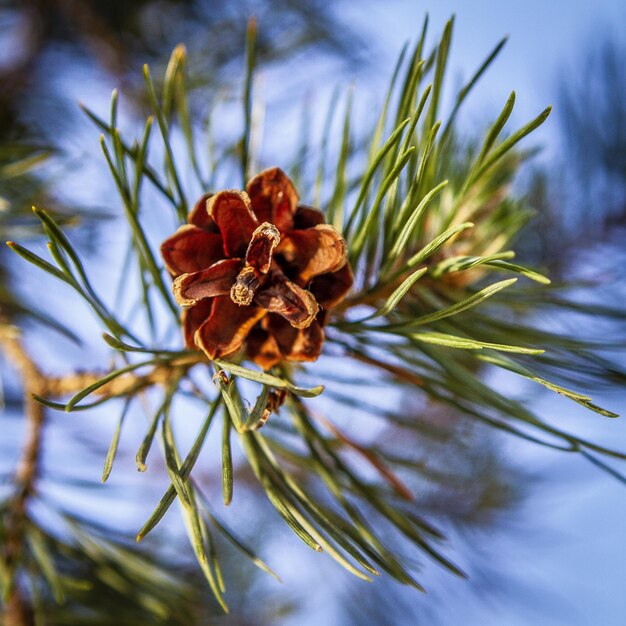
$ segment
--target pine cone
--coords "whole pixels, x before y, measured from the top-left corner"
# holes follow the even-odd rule
[[[263,171],[248,182],[246,191],[228,190],[203,196],[188,216],[188,223],[161,244],[161,252],[167,268],[174,278],[173,289],[176,301],[183,307],[182,324],[187,347],[200,349],[211,359],[233,355],[245,345],[247,357],[266,369],[281,361],[312,361],[318,359],[324,339],[323,327],[329,310],[343,299],[353,284],[352,270],[346,260],[346,244],[340,234],[327,223],[319,210],[298,204],[298,195],[290,179],[278,167]]]

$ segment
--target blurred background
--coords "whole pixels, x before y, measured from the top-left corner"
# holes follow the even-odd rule
[[[304,111],[312,137],[320,129],[335,88],[354,84],[356,125],[380,106],[402,44],[416,39],[428,12],[433,44],[451,15],[456,14],[448,96],[466,80],[503,35],[510,35],[506,47],[471,96],[459,121],[459,131],[475,137],[496,117],[512,88],[519,94],[512,121],[519,126],[551,103],[554,115],[530,141],[539,151],[518,180],[518,193],[529,196],[538,216],[516,244],[522,258],[549,269],[550,275],[600,282],[602,303],[622,306],[626,299],[626,57],[626,7],[616,0],[503,3],[494,0],[438,3],[269,0],[138,0],[134,2],[69,0],[0,0],[0,226],[4,240],[31,238],[43,250],[34,230],[29,206],[51,207],[65,224],[81,223],[75,234],[104,291],[113,289],[107,269],[121,251],[117,231],[121,212],[98,147],[98,131],[77,106],[79,100],[105,118],[112,88],[121,89],[121,127],[135,128],[147,110],[140,69],[145,62],[159,76],[176,44],[187,46],[193,113],[201,122],[216,120],[216,145],[228,143],[241,123],[239,111],[245,32],[249,15],[258,18],[260,69],[255,86],[266,131],[258,150],[262,166],[296,160]],[[266,504],[256,503],[254,489],[242,488],[229,516],[245,520],[246,538],[279,573],[284,584],[262,579],[245,561],[228,560],[227,575],[233,582],[233,615],[221,618],[201,584],[176,515],[170,513],[147,547],[168,559],[184,592],[173,598],[193,614],[173,623],[281,624],[573,624],[623,624],[626,614],[626,492],[623,485],[575,459],[477,428],[470,431],[437,415],[440,433],[425,435],[421,445],[441,474],[418,488],[422,508],[445,526],[454,558],[470,573],[470,581],[459,580],[427,563],[420,577],[430,591],[426,596],[383,579],[371,585],[350,578],[330,560],[311,555],[279,524]],[[96,535],[107,538],[133,537],[166,485],[166,471],[156,463],[147,476],[135,473],[132,455],[142,430],[129,423],[121,443],[119,462],[107,487],[99,485],[102,462],[116,419],[104,410],[79,416],[50,413],[39,491],[46,496],[39,515],[53,529],[59,526],[53,512],[67,506],[77,518],[88,517]],[[106,351],[93,322],[82,309],[66,310],[63,293],[50,292],[45,279],[5,250],[0,250],[1,319],[25,325],[29,347],[46,370],[101,367]],[[0,489],[10,492],[10,476],[24,436],[20,384],[9,362],[2,365],[4,412],[0,418]],[[626,428],[568,407],[566,426],[596,440],[624,448]],[[24,303],[38,302],[35,312],[81,324],[88,346],[79,349],[55,339]],[[141,623],[141,600],[106,586],[97,603],[116,602],[129,623]],[[594,391],[594,399],[624,413],[625,391],[609,386]],[[561,409],[547,394],[538,392],[528,399],[548,415]],[[210,462],[197,466],[200,482],[215,481]],[[69,609],[49,623],[78,623]],[[559,322],[582,334],[575,318]],[[88,563],[76,575],[93,576]],[[94,591],[82,599],[96,604]],[[91,623],[108,623],[95,614]]]

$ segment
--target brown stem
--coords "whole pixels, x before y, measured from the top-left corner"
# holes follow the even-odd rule
[[[45,408],[33,399],[33,394],[40,394],[44,387],[44,377],[27,353],[15,328],[10,326],[1,326],[0,331],[0,347],[6,358],[19,372],[23,383],[24,403],[24,413],[27,423],[24,443],[15,474],[15,492],[8,505],[5,544],[5,561],[8,572],[15,572],[23,550],[28,522],[28,501],[35,491],[36,482],[39,472],[43,426],[45,422]],[[27,599],[18,585],[15,582],[8,598],[4,616],[6,626],[26,626],[33,623],[32,611]]]
[[[192,367],[202,362],[208,362],[202,353],[193,354],[169,361],[165,364],[156,365],[145,374],[141,375],[132,372],[115,378],[98,389],[95,394],[108,397],[126,395],[152,385],[166,385],[173,377],[184,374]],[[48,376],[44,380],[45,386],[41,395],[45,397],[60,397],[76,393],[99,380],[109,372],[93,371],[91,372],[78,372],[59,377]]]
[[[415,497],[405,484],[399,478],[377,455],[373,450],[361,445],[341,430],[332,422],[324,416],[312,410],[308,410],[309,415],[322,424],[341,442],[359,454],[371,464],[396,492],[401,497],[408,501],[414,501]]]

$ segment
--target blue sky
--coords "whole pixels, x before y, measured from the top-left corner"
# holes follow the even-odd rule
[[[531,113],[551,98],[554,81],[563,65],[572,67],[587,44],[612,30],[623,40],[626,28],[626,5],[616,0],[575,1],[569,0],[541,0],[513,1],[491,0],[456,2],[444,0],[427,4],[405,0],[393,0],[386,2],[372,3],[365,12],[356,4],[343,17],[349,16],[377,44],[385,63],[394,61],[404,41],[415,37],[419,32],[425,12],[430,16],[431,32],[439,32],[450,15],[456,15],[455,35],[452,52],[452,69],[462,69],[466,75],[481,62],[484,56],[502,36],[509,35],[509,40],[498,61],[484,78],[481,88],[481,98],[496,96],[504,99],[512,89],[516,89],[521,97],[520,105],[524,113]]]

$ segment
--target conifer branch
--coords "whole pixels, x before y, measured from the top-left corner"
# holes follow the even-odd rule
[[[443,535],[409,507],[410,493],[395,470],[406,467],[426,475],[431,468],[365,443],[311,409],[311,400],[327,390],[347,408],[362,408],[366,401],[337,393],[335,373],[317,381],[314,361],[325,339],[336,359],[348,358],[378,369],[394,391],[419,396],[426,405],[551,448],[578,454],[611,475],[621,476],[598,457],[626,458],[626,453],[601,447],[553,426],[484,375],[488,368],[500,368],[609,418],[617,415],[592,403],[590,396],[548,379],[545,370],[574,374],[581,363],[593,362],[597,379],[617,371],[609,360],[597,360],[599,345],[535,329],[532,314],[553,287],[540,272],[511,262],[510,243],[529,218],[528,208],[510,192],[515,175],[528,153],[518,151],[517,143],[546,120],[549,108],[518,130],[501,139],[515,102],[512,95],[482,141],[464,145],[452,124],[460,104],[501,48],[500,43],[462,90],[448,121],[437,118],[453,28],[449,21],[440,42],[429,55],[423,55],[425,29],[407,63],[402,56],[377,125],[363,146],[356,139],[349,103],[346,108],[335,167],[337,174],[325,180],[324,172],[332,171],[327,146],[334,115],[329,116],[309,194],[321,198],[327,214],[300,204],[297,192],[280,167],[269,168],[249,181],[251,164],[259,161],[251,143],[255,24],[250,22],[243,100],[243,136],[225,149],[222,167],[242,169],[247,192],[206,189],[189,215],[181,172],[194,171],[198,180],[214,180],[215,168],[203,173],[196,157],[185,91],[183,48],[174,49],[160,95],[145,68],[150,101],[165,159],[161,169],[149,163],[150,117],[140,142],[123,138],[116,126],[117,93],[112,98],[110,124],[88,111],[89,117],[109,136],[111,147],[102,140],[105,158],[121,199],[132,237],[124,275],[134,269],[139,280],[138,308],[151,335],[141,342],[144,331],[95,293],[81,259],[61,227],[46,211],[35,210],[50,241],[51,263],[16,243],[8,244],[21,257],[73,289],[84,300],[107,331],[103,336],[120,363],[111,370],[50,377],[22,368],[37,383],[25,386],[43,405],[66,411],[84,410],[116,398],[126,401],[105,465],[105,477],[111,470],[126,409],[140,391],[155,388],[159,401],[135,460],[142,472],[154,441],[161,441],[170,483],[138,535],[138,541],[154,529],[178,497],[192,549],[218,603],[226,610],[220,565],[215,556],[212,530],[235,536],[200,505],[204,499],[191,473],[213,422],[221,420],[222,486],[225,506],[236,496],[233,442],[238,441],[261,492],[299,539],[314,550],[325,552],[362,580],[386,571],[399,582],[423,589],[397,555],[384,545],[378,525],[369,522],[369,511],[455,575],[465,574],[432,544]],[[161,261],[145,227],[140,192],[144,177],[155,187],[181,227],[161,245]],[[186,457],[177,448],[172,425],[178,396],[191,389],[206,416]],[[171,331],[159,328],[160,312],[174,318],[188,348],[160,343]],[[341,447],[376,469],[378,480],[370,480],[340,457]],[[195,386],[191,374],[197,364],[208,382],[212,366],[218,396]],[[370,412],[417,431],[421,428],[384,406]],[[185,137],[188,164],[174,149],[173,139],[179,131]],[[326,301],[321,315],[314,291],[326,281]],[[518,278],[539,284],[531,298],[520,288]],[[283,236],[288,244],[272,258],[274,247]],[[306,166],[297,168],[306,195]],[[300,386],[300,377],[314,377],[314,385]],[[505,280],[491,281],[492,272],[507,273]],[[350,181],[353,161],[363,169]],[[296,218],[316,223],[296,229]],[[373,382],[360,374],[356,383],[365,386]],[[235,541],[255,565],[259,560]],[[72,395],[65,403],[49,400]],[[255,384],[258,396],[247,397]],[[168,288],[174,278],[174,300]]]

